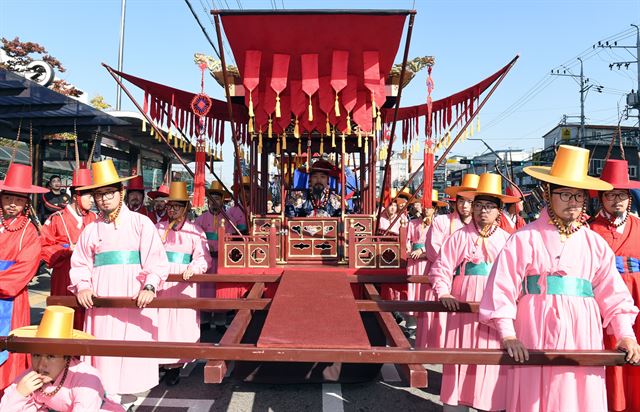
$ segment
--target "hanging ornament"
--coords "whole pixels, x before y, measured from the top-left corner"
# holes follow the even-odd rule
[[[196,153],[195,157],[196,163],[194,181],[194,192],[192,204],[195,208],[204,207],[205,191],[205,165],[206,161],[205,144],[205,123],[206,117],[210,110],[212,105],[212,101],[204,92],[204,82],[206,66],[204,62],[200,64],[201,74],[201,92],[193,97],[191,104],[191,109],[194,116],[197,116],[197,120],[199,127],[195,127],[198,134],[196,141]],[[182,148],[183,152],[185,151],[186,139],[184,139]],[[191,152],[191,143],[189,143],[188,151]]]
[[[313,111],[312,96],[317,92],[319,88],[318,65],[318,54],[302,54],[301,59],[302,85],[302,89],[308,97],[309,104],[308,107],[308,121],[313,123]]]
[[[290,56],[285,54],[279,54],[273,54],[272,75],[270,83],[271,88],[276,92],[275,117],[279,119],[281,116],[281,104],[280,93],[286,88]]]
[[[249,130],[250,134],[254,132],[254,105],[253,92],[257,87],[259,85],[260,77],[261,51],[257,50],[247,50],[245,53],[245,62],[243,74],[243,84],[246,91],[245,98],[245,104],[247,104],[246,100],[248,95]]]

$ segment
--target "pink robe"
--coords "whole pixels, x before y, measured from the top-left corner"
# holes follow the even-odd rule
[[[400,227],[403,222],[407,224],[407,217],[403,214],[397,221],[396,219],[397,215],[391,219],[387,216],[386,211],[380,215],[379,230],[380,234],[384,233],[389,228],[388,233],[398,235]],[[392,220],[396,220],[394,224],[391,226]]]
[[[221,220],[225,217],[221,214],[214,215],[208,211],[201,215],[196,219],[195,224],[201,227],[205,233],[208,243],[210,252],[212,257],[210,266],[207,271],[207,273],[217,273],[218,241],[218,230]],[[198,296],[201,297],[216,297],[216,285],[213,283],[199,283]],[[225,218],[225,233],[236,234],[236,233],[231,224]],[[225,286],[226,285],[220,284],[219,286],[221,290],[226,290]],[[233,285],[228,283],[227,282],[226,286]]]
[[[248,229],[247,223],[245,217],[245,215],[242,210],[239,206],[235,205],[227,210],[226,213],[233,223],[241,232],[246,233]]]
[[[65,381],[60,390],[54,395],[50,397],[43,395],[39,390],[26,397],[22,396],[16,389],[18,383],[27,373],[32,372],[31,368],[18,376],[12,385],[7,388],[0,404],[0,412],[46,412],[52,410],[61,412],[84,411],[99,411],[122,412],[126,411],[121,405],[105,397],[103,386],[98,375],[98,371],[87,363],[72,358]],[[62,378],[62,372],[54,382],[44,386],[44,391],[48,393],[53,391],[57,386]]]
[[[409,222],[407,230],[407,241],[408,245],[407,264],[407,276],[416,276],[427,275],[431,265],[426,256],[426,240],[429,226],[423,226],[422,219],[414,219]],[[420,284],[408,283],[408,300],[418,300],[422,299]],[[422,251],[422,255],[417,259],[410,258],[412,252],[419,249]]]
[[[616,268],[614,254],[604,240],[589,228],[583,227],[563,242],[556,227],[551,223],[547,211],[543,210],[539,218],[513,234],[494,263],[486,290],[480,305],[480,319],[499,329],[501,337],[516,336],[528,349],[579,350],[603,350],[603,327],[610,327],[617,339],[634,336],[632,326],[638,312],[629,293]],[[605,367],[545,366],[516,366],[509,369],[507,384],[507,410],[532,411],[606,411]],[[573,277],[575,281],[592,286],[594,297],[586,297],[544,293],[550,279],[556,281],[566,276]],[[525,277],[540,274],[538,283],[527,283],[527,291],[536,286],[542,293],[525,293],[522,288]]]
[[[172,230],[166,231],[170,223],[161,221],[156,226],[161,237],[165,239],[164,244],[169,262],[169,274],[181,274],[188,268],[192,270],[194,274],[201,274],[206,272],[211,263],[211,259],[204,230],[192,222],[186,221],[179,231]],[[165,342],[198,342],[200,338],[200,332],[199,311],[192,309],[174,309],[165,308],[159,309],[158,336],[158,341]],[[176,298],[197,297],[196,283],[178,282],[165,282],[157,295],[161,297],[171,297]],[[185,360],[175,359],[163,359],[159,362],[166,364],[192,361],[189,359]],[[182,256],[186,254],[185,259],[181,261]],[[188,259],[191,263],[182,263]]]
[[[453,232],[464,226],[456,212],[450,214],[434,216],[432,223],[428,230],[425,243],[426,251],[426,256],[429,268],[437,260],[443,243]],[[443,348],[445,344],[445,332],[448,313],[444,312],[423,312],[418,315],[418,323],[416,335],[416,347],[425,348]],[[421,284],[420,289],[420,295],[421,299],[431,301],[437,300],[434,292],[431,286],[427,284]]]
[[[169,266],[166,253],[156,228],[147,216],[132,212],[124,204],[116,223],[106,223],[99,220],[88,225],[81,234],[71,259],[70,279],[71,283],[70,290],[75,293],[91,288],[96,296],[107,297],[134,297],[140,292],[144,285],[149,284],[160,290],[161,283],[165,280],[169,272]],[[99,339],[143,341],[155,341],[157,336],[158,310],[151,308],[140,309],[106,308],[87,309],[84,330]],[[104,357],[96,356],[91,358],[91,364],[98,369],[108,394],[126,394],[143,392],[158,384],[158,359],[142,358]],[[100,253],[117,251],[126,252],[139,252],[140,263],[124,264],[107,264],[94,267],[94,258]]]
[[[499,228],[489,237],[485,239],[480,237],[474,224],[469,224],[453,233],[445,242],[440,251],[440,256],[432,266],[429,277],[437,298],[447,295],[451,295],[460,301],[477,302],[481,300],[488,280],[489,268],[481,266],[492,263],[506,242],[510,234]],[[483,410],[505,410],[506,396],[504,391],[506,375],[506,368],[498,365],[443,365],[443,375],[440,398],[442,402],[451,405],[464,405]],[[501,349],[501,340],[497,331],[484,324],[480,324],[476,313],[459,313],[451,312],[448,317],[445,336],[445,348],[494,349]],[[475,268],[478,272],[472,272],[474,264]],[[455,274],[458,267],[460,274]]]

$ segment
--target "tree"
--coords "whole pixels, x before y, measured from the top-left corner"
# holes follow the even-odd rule
[[[37,55],[38,59],[44,61],[50,65],[60,73],[64,73],[66,70],[58,59],[50,55],[44,47],[37,43],[31,42],[23,42],[16,36],[13,40],[9,40],[3,37],[0,40],[2,44],[1,49],[7,54],[8,60],[0,63],[0,68],[6,69],[17,73],[25,72],[28,65],[35,60],[33,55]],[[62,79],[54,80],[50,88],[55,91],[68,96],[78,97],[84,93],[69,83]]]
[[[103,96],[98,94],[98,95],[94,96],[90,101],[91,106],[97,109],[102,110],[110,108],[111,106],[110,104],[106,103]]]

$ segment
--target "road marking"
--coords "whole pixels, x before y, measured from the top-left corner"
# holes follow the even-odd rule
[[[139,403],[137,402],[133,403],[137,406],[163,407],[172,408],[187,408],[187,412],[194,412],[210,410],[214,403],[214,400],[202,399],[181,399],[167,398],[161,397],[163,398],[146,398]]]
[[[385,382],[391,382],[389,383],[397,382],[401,382],[401,379],[395,366],[391,364],[384,364],[381,369],[382,380]]]
[[[342,396],[341,385],[339,384],[322,384],[322,408],[323,412],[344,412],[344,404],[345,400]]]
[[[252,411],[255,398],[255,392],[238,392],[234,391],[231,396],[229,403],[227,406],[227,411]]]

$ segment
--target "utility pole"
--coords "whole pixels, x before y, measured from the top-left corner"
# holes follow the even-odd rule
[[[580,87],[579,91],[580,93],[580,107],[581,111],[580,118],[580,129],[578,139],[578,145],[582,147],[584,144],[586,139],[585,132],[585,116],[584,107],[587,93],[593,86],[597,92],[601,93],[603,88],[602,86],[598,85],[589,84],[589,78],[584,78],[584,71],[582,58],[577,59],[580,63],[580,74],[578,75],[573,74],[569,69],[563,69],[562,74],[559,69],[555,70],[551,70],[551,75],[569,77],[573,78],[574,80],[579,79],[578,83]]]
[[[627,94],[627,106],[638,111],[638,118],[640,121],[640,27],[634,24],[630,24],[636,29],[636,46],[617,45],[617,41],[611,42],[599,42],[592,47],[595,48],[621,48],[629,50],[636,48],[636,60],[614,62],[609,64],[610,71],[615,67],[619,70],[624,66],[625,69],[629,69],[630,64],[637,64],[637,87],[635,91],[631,89],[631,93]]]
[[[121,16],[120,35],[119,39],[118,62],[118,71],[123,71],[123,56],[124,44],[125,28],[126,6],[126,0],[121,0]],[[115,109],[119,111],[121,108],[121,94],[122,90],[119,84],[116,91],[116,102]]]

